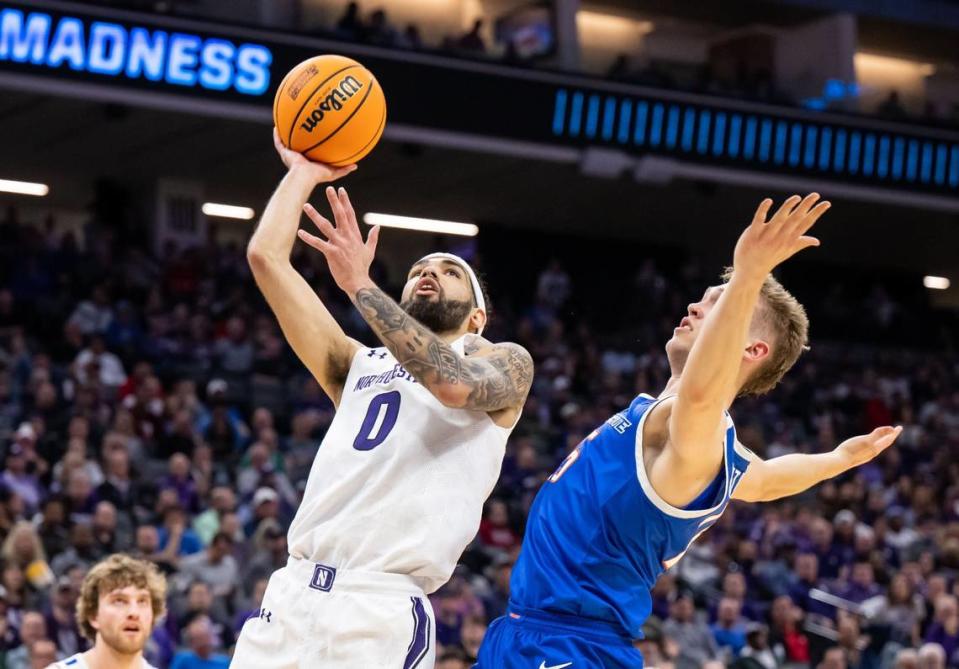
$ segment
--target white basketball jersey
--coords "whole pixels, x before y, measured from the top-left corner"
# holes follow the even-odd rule
[[[345,569],[402,574],[412,576],[427,594],[436,590],[449,579],[461,554],[478,530],[484,503],[498,479],[510,429],[497,426],[486,412],[447,408],[405,370],[386,348],[362,348],[355,354],[344,387],[338,411],[314,459],[302,502],[289,530],[288,542],[293,556]],[[464,339],[460,338],[451,346],[462,355]]]
[[[90,669],[89,665],[80,652],[71,657],[53,664],[51,668],[58,669]],[[142,665],[143,669],[157,669],[143,658]]]

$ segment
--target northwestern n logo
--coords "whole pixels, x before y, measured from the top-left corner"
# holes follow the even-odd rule
[[[332,588],[336,573],[336,569],[328,566],[317,564],[310,584],[311,588],[326,592],[329,592]]]

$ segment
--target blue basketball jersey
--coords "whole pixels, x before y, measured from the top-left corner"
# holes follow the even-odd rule
[[[719,519],[748,464],[747,449],[737,444],[734,426],[727,413],[723,467],[714,482],[684,510],[664,502],[649,483],[642,457],[642,434],[646,415],[659,400],[640,394],[627,409],[613,416],[579,445],[541,488],[531,509],[521,553],[513,571],[511,583],[511,610],[521,615],[525,610],[592,619],[608,623],[630,638],[639,638],[641,626],[651,611],[651,590],[660,574],[677,562],[695,539]]]

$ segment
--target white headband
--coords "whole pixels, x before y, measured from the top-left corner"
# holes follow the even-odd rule
[[[485,314],[487,310],[485,300],[481,286],[477,276],[469,264],[462,258],[456,255],[448,253],[433,253],[425,256],[418,261],[417,264],[431,260],[440,259],[449,261],[458,265],[468,274],[472,288],[475,302],[478,308],[482,310]],[[478,334],[481,334],[483,328],[479,328]]]

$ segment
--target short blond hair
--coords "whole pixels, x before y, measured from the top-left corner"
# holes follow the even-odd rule
[[[90,621],[97,616],[100,597],[114,590],[132,586],[148,590],[150,594],[153,613],[153,620],[151,631],[166,612],[166,600],[167,586],[165,578],[153,563],[136,559],[124,554],[113,554],[91,568],[84,579],[76,606],[76,618],[82,635],[94,643],[97,632]]]
[[[739,395],[762,395],[772,390],[795,364],[804,350],[808,350],[809,319],[803,306],[781,283],[770,274],[765,279],[760,291],[760,300],[752,323],[772,339],[769,356],[750,377],[739,391]],[[733,268],[729,267],[722,274],[723,281],[728,283],[733,273]]]

